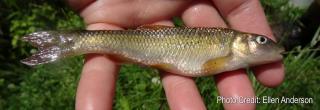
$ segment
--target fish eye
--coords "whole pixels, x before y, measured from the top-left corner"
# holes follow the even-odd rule
[[[268,39],[262,36],[257,36],[256,41],[257,43],[262,44],[266,44]]]

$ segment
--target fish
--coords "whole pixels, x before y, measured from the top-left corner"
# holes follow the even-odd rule
[[[281,60],[284,48],[266,36],[257,34],[238,31],[229,28],[209,27],[174,27],[158,25],[144,25],[135,29],[119,30],[95,30],[61,31],[40,31],[29,34],[23,37],[22,40],[28,42],[32,45],[38,48],[38,51],[26,59],[21,60],[21,62],[27,65],[32,66],[49,63],[61,59],[84,54],[93,53],[105,54],[111,59],[120,64],[130,63],[143,65],[159,69],[160,71],[164,71],[185,76],[196,77],[215,75],[220,73],[269,63]]]

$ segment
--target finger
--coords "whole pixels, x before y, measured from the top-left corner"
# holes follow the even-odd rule
[[[219,93],[222,97],[235,97],[239,96],[246,97],[254,97],[255,95],[250,81],[248,77],[243,70],[239,70],[235,71],[222,73],[218,75],[215,76]],[[186,25],[191,26],[201,26],[220,27],[226,27],[226,25],[215,8],[214,8],[210,2],[206,1],[195,1],[198,3],[196,3],[185,11],[182,16],[183,19]],[[229,109],[253,109],[255,108],[255,104],[250,104],[246,103],[242,104],[228,104],[224,103],[224,108],[228,110]]]
[[[238,30],[255,33],[262,34],[267,36],[274,40],[274,38],[271,30],[269,26],[268,25],[265,15],[261,6],[258,0],[236,0],[238,1],[230,0],[213,0],[215,5],[219,10],[220,11],[222,16],[226,19],[231,27],[237,30]],[[280,62],[275,62],[275,63],[258,66],[257,68],[254,68],[254,70],[257,80],[261,82],[262,84],[267,86],[272,87],[279,85],[283,81],[284,77],[284,68],[282,63]]]
[[[225,24],[223,19],[220,16],[216,9],[213,8],[211,3],[207,1],[201,0],[197,1],[195,1],[191,4],[194,4],[192,5],[185,10],[182,15],[182,18],[186,26],[199,27],[226,27],[226,24]]]
[[[76,99],[76,109],[79,110],[101,110],[112,109],[113,99],[115,87],[115,84],[118,71],[117,72],[118,68],[115,63],[109,60],[105,55],[97,54],[87,54],[85,60],[86,58],[85,64],[84,64],[81,76],[77,90]],[[105,24],[93,24],[88,26],[88,29],[92,30],[95,29],[119,29],[119,27],[116,27]]]
[[[183,110],[187,109],[194,110],[205,110],[206,108],[200,94],[194,81],[192,78],[188,77],[181,76],[169,73],[163,73],[162,76],[162,81],[165,91],[168,102],[169,105],[171,110]]]
[[[171,110],[191,109],[198,110],[204,110],[205,108],[205,106],[199,93],[195,83],[193,79],[189,77],[186,77],[165,72],[161,74],[162,81],[169,106]],[[154,23],[153,24],[173,26],[173,24],[172,22],[168,20],[163,20],[165,21],[161,21]]]
[[[187,4],[189,0],[167,0],[151,1],[147,0],[136,2],[138,1],[130,1],[132,2],[124,1],[110,3],[110,1],[105,0],[101,0],[95,2],[90,5],[84,10],[81,13],[81,15],[87,23],[92,24],[92,23],[107,22],[107,23],[121,26],[128,27],[136,26],[146,24],[150,24],[154,22],[166,19],[170,19],[171,17],[175,15],[183,9]]]
[[[230,72],[224,72],[226,73],[216,75],[216,81],[220,96],[221,96],[224,98],[235,98],[239,97],[248,98],[253,98],[255,97],[254,93],[250,80],[247,75],[243,69],[239,70],[238,70]],[[231,103],[221,102],[224,104],[224,108],[227,110],[251,110],[255,109],[255,105],[254,103],[246,102],[242,103],[239,101],[246,101],[241,99],[237,101],[235,102],[237,103]]]
[[[254,72],[256,77],[260,83],[261,82],[264,85],[268,87],[275,87],[279,85],[283,82],[285,75],[284,69],[284,65],[283,65],[282,61],[278,61],[280,62],[276,62],[259,66],[258,66],[254,68],[253,69]]]

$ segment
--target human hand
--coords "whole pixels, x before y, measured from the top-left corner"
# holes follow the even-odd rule
[[[264,14],[258,0],[240,0],[236,1],[232,0],[199,0],[195,1],[185,0],[138,0],[134,1],[122,0],[68,0],[69,4],[76,10],[80,12],[80,14],[84,19],[87,25],[87,29],[92,30],[116,30],[146,24],[151,24],[172,25],[170,19],[174,16],[181,16],[186,25],[192,27],[227,27],[227,22],[230,28],[243,31],[262,34],[273,38],[272,33],[268,25]],[[116,64],[103,55],[95,54],[87,54],[86,59],[77,91],[76,102],[76,109],[112,109],[113,98],[118,70]],[[171,109],[206,109],[201,97],[194,82],[191,78],[168,73],[161,73],[163,86],[165,90],[168,102]],[[238,70],[217,75],[215,77],[219,94],[224,97],[234,97],[238,96],[247,97],[254,97],[255,95],[250,81],[244,70]],[[274,63],[260,66],[254,68],[256,78],[264,85],[271,87],[277,86],[283,81],[284,75],[283,66],[281,62]],[[254,109],[256,104],[224,104],[225,109]]]

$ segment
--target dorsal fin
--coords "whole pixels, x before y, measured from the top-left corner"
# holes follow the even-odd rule
[[[167,28],[172,28],[172,26],[159,25],[155,25],[150,24],[146,25],[143,25],[138,27],[137,30],[157,30]]]

